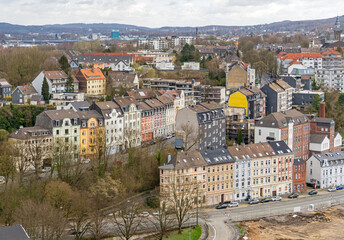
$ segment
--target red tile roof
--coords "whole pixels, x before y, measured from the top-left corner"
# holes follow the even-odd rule
[[[322,58],[322,55],[319,53],[293,53],[281,54],[281,52],[278,56],[281,60],[290,59],[296,60],[306,58]]]

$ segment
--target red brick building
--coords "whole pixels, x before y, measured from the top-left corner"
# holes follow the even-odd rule
[[[141,115],[141,141],[143,142],[151,140],[155,139],[154,138],[154,109],[144,102],[141,102],[139,103],[142,110]]]
[[[301,158],[294,158],[293,165],[293,174],[292,172],[293,178],[292,177],[293,186],[293,192],[302,192],[307,190],[306,183],[306,161]]]

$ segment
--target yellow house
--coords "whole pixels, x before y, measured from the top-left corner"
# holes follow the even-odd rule
[[[105,150],[105,133],[104,120],[102,116],[98,112],[94,110],[90,110],[88,111],[79,111],[77,112],[80,118],[80,155],[82,159],[92,158],[96,157],[100,150]]]
[[[105,94],[106,84],[106,79],[102,72],[99,68],[90,68],[88,69],[80,69],[78,73],[77,73],[75,77],[79,82],[79,90],[87,94],[88,95],[103,95]]]
[[[245,110],[245,116],[247,116],[248,108],[248,103],[246,95],[245,95],[239,91],[236,92],[230,95],[229,99],[228,104],[229,107],[244,108]]]

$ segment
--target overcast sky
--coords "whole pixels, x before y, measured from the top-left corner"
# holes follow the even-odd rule
[[[222,25],[251,25],[268,23],[286,20],[301,20],[329,18],[344,14],[344,0],[227,0],[0,0],[0,22],[6,22],[14,24],[31,25],[57,24],[70,23],[115,23],[130,24],[150,27],[173,26],[187,26]]]

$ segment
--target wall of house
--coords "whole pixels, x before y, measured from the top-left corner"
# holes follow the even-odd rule
[[[238,66],[234,66],[227,74],[227,81],[226,88],[229,89],[236,89],[242,86],[247,85],[247,72],[241,67],[237,65]]]

